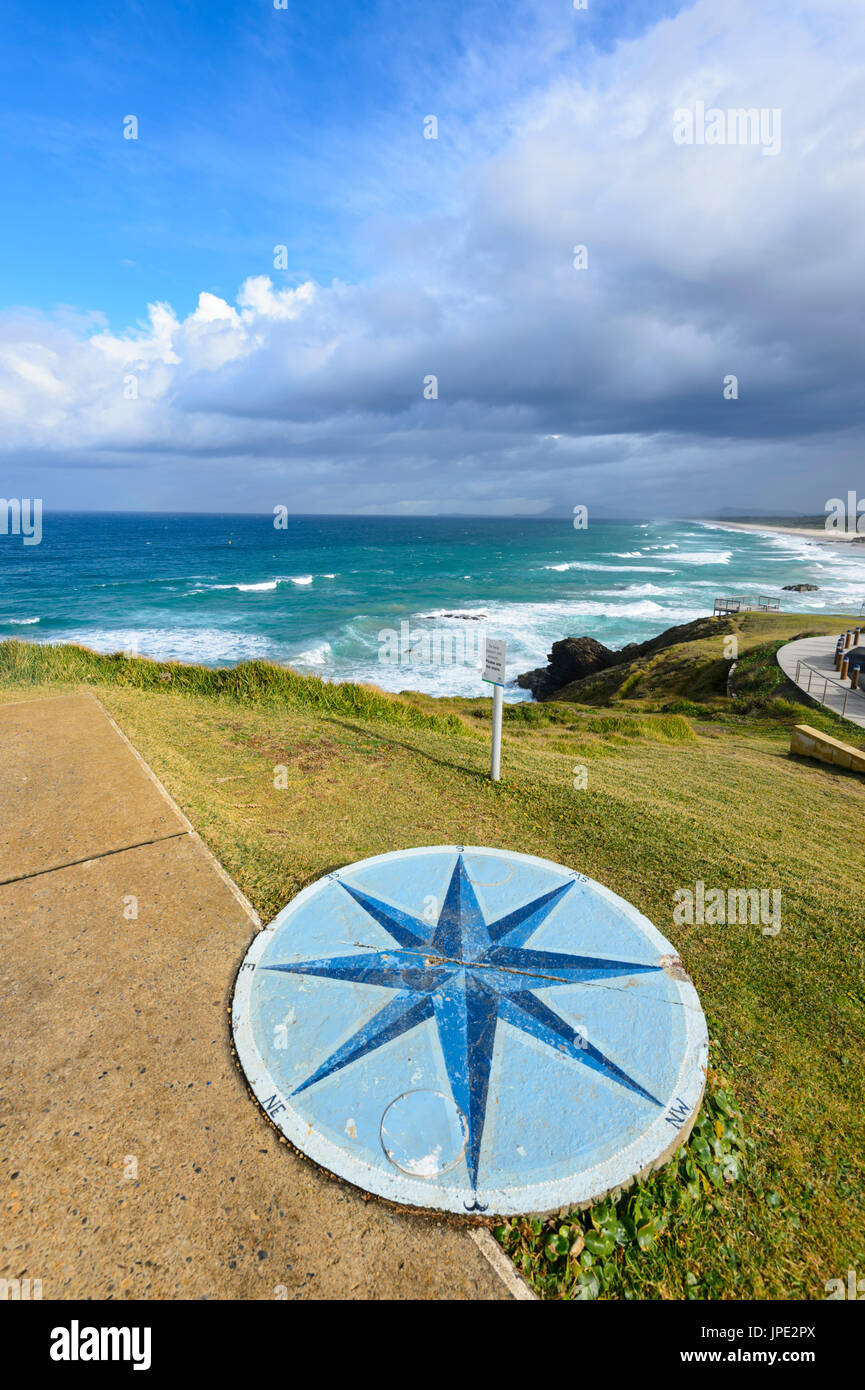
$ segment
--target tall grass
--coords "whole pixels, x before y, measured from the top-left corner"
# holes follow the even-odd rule
[[[467,726],[456,714],[431,714],[395,696],[366,685],[350,682],[335,684],[263,661],[245,662],[231,668],[215,668],[171,662],[158,662],[142,657],[118,653],[104,655],[74,644],[49,645],[11,640],[0,642],[0,680],[19,685],[67,684],[74,685],[112,685],[164,693],[168,691],[260,705],[287,706],[335,715],[350,716],[391,724],[433,730],[459,736],[470,734]]]

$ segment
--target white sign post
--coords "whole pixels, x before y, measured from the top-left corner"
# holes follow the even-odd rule
[[[491,780],[500,780],[502,716],[503,702],[503,688],[505,683],[506,663],[506,642],[501,639],[485,639],[483,680],[493,685],[493,710],[492,733]]]

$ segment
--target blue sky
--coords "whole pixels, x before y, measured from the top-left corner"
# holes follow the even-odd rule
[[[193,309],[201,289],[231,297],[246,275],[271,272],[273,244],[289,248],[286,282],[361,278],[376,271],[376,246],[366,243],[365,226],[385,214],[424,215],[442,195],[416,132],[425,114],[436,112],[440,122],[439,161],[451,170],[466,156],[466,129],[507,120],[507,107],[529,91],[538,73],[530,62],[522,79],[510,66],[500,90],[454,90],[451,75],[473,44],[512,51],[517,30],[530,45],[557,10],[559,51],[545,75],[578,63],[587,45],[605,47],[658,19],[665,7],[634,0],[575,13],[564,6],[490,3],[320,0],[275,11],[271,0],[142,3],[79,1],[7,8],[0,51],[1,184],[15,215],[0,222],[4,302],[51,310],[62,304],[102,312],[116,330],[140,319],[149,300],[168,300],[181,315]],[[123,118],[138,116],[139,140],[121,139]]]
[[[862,282],[864,9],[856,0],[730,0],[672,4],[593,0],[580,12],[568,0],[293,3],[76,3],[4,8],[0,49],[0,494],[44,494],[47,505],[268,508],[289,490],[297,510],[567,512],[580,499],[623,513],[730,505],[822,510],[822,496],[845,492],[863,442]],[[673,142],[673,111],[697,102],[781,111],[784,141],[775,158],[751,147],[695,148]],[[729,372],[742,382],[734,405],[720,391]],[[571,265],[576,243],[590,247],[586,273]],[[438,140],[422,139],[426,115],[438,117]],[[420,394],[430,373],[439,381],[435,403]],[[122,138],[126,116],[138,118],[139,139]],[[276,245],[287,247],[287,267],[273,266]]]

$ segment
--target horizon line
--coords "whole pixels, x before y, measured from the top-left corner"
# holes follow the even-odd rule
[[[435,520],[462,520],[549,522],[571,520],[573,512],[564,512],[560,515],[491,514],[485,513],[325,512],[288,512],[287,517],[294,519],[404,520],[408,522]],[[824,514],[816,512],[761,513],[743,510],[734,514],[727,512],[722,516],[705,513],[699,516],[662,512],[655,514],[624,514],[594,513],[595,521],[614,522],[676,521],[684,522],[754,520],[808,520]],[[42,501],[43,512],[58,515],[83,516],[128,516],[255,517],[273,519],[274,511],[256,510],[237,511],[176,509],[46,507]]]

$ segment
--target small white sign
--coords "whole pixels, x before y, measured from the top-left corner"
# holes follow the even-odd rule
[[[485,642],[483,681],[497,685],[504,686],[505,682],[506,662],[506,642],[502,639],[488,639]]]

